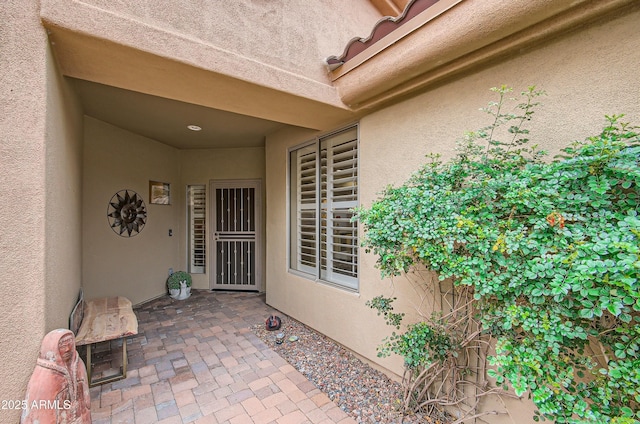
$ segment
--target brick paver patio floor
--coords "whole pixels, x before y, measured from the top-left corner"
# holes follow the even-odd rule
[[[93,424],[120,423],[146,424],[159,422],[165,424],[198,423],[239,424],[243,423],[278,424],[307,423],[356,423],[351,418],[302,375],[250,331],[250,326],[264,321],[274,310],[265,304],[264,295],[253,293],[236,293],[195,291],[189,299],[177,301],[166,296],[149,302],[135,309],[139,322],[139,334],[127,342],[129,365],[126,379],[91,388]]]

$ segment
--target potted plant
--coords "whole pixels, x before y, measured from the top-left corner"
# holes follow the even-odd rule
[[[187,272],[181,271],[177,271],[170,275],[167,281],[167,286],[169,290],[170,296],[175,299],[181,300],[189,297],[191,293],[192,278]]]

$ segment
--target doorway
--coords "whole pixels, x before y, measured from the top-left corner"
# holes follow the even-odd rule
[[[212,193],[211,221],[214,225],[212,235],[214,249],[213,256],[213,270],[210,284],[212,289],[219,290],[259,291],[261,287],[262,269],[261,229],[262,205],[261,198],[262,192],[260,180],[227,180],[223,181],[212,181],[210,187],[210,193]]]

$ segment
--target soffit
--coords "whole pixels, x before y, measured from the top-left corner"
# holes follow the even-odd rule
[[[326,88],[312,81],[306,89],[310,94],[306,97],[292,89],[286,92],[282,87],[265,86],[247,79],[243,79],[171,58],[166,57],[106,39],[56,26],[47,26],[50,42],[61,71],[66,76],[160,97],[296,126],[317,129],[331,128],[335,123],[350,119],[351,111],[342,104],[333,87],[328,93]],[[257,64],[253,72],[273,73],[272,68],[262,69]],[[215,53],[202,51],[192,45],[201,55],[217,57]],[[296,85],[295,78],[290,78],[292,87]],[[336,98],[320,100],[327,95]],[[286,79],[278,83],[286,86]],[[235,64],[229,64],[231,70]]]
[[[82,80],[70,78],[79,96],[86,115],[173,147],[180,149],[229,148],[264,147],[265,136],[288,125],[284,124],[169,99]],[[187,125],[195,125],[202,127],[200,131],[188,130]]]
[[[262,146],[269,133],[288,126],[325,130],[352,120],[354,115],[348,108],[335,106],[228,76],[109,41],[58,27],[50,27],[49,34],[52,48],[62,74],[73,79],[87,115],[180,149]],[[197,124],[204,129],[197,133],[185,130],[187,124]]]
[[[63,75],[83,82],[75,82],[87,114],[141,134],[157,134],[161,126],[167,134],[179,134],[184,128],[183,122],[188,114],[207,116],[206,120],[230,125],[227,129],[211,137],[209,144],[218,146],[222,137],[235,142],[234,146],[255,145],[258,132],[263,140],[267,132],[285,126],[292,126],[321,130],[329,130],[355,119],[356,115],[344,104],[327,76],[325,82],[303,76],[203,42],[199,39],[145,23],[128,16],[115,13],[76,0],[42,0],[41,17],[48,34],[53,53]],[[154,137],[172,145],[186,147],[178,137]],[[164,118],[148,108],[166,111]],[[170,121],[180,125],[171,131],[168,127]],[[205,141],[198,141],[190,146],[200,148]],[[235,131],[247,138],[230,136]],[[101,103],[100,96],[110,100]],[[318,66],[322,68],[322,61],[318,57]],[[141,117],[137,124],[133,116]],[[147,105],[145,109],[134,105]],[[186,109],[180,112],[178,105]]]
[[[409,2],[409,0],[370,0],[370,3],[384,16],[396,16],[400,15],[405,8]]]

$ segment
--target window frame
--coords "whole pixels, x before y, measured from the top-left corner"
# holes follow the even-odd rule
[[[355,123],[331,132],[318,135],[312,139],[291,147],[287,151],[287,268],[290,273],[321,283],[331,285],[348,291],[359,292],[359,269],[360,265],[359,226],[354,222],[349,228],[344,227],[345,219],[340,217],[333,217],[336,203],[348,204],[348,210],[358,207],[360,203],[360,137],[359,124]],[[334,189],[336,171],[329,169],[328,163],[324,166],[326,170],[323,176],[322,151],[327,148],[327,156],[332,156],[329,151],[334,152],[336,148],[355,141],[355,163],[352,169],[352,178],[355,188],[351,190],[355,199],[346,200],[346,202],[337,202],[331,197],[329,190]],[[312,209],[308,207],[302,208],[298,201],[298,192],[301,180],[298,164],[298,153],[311,147],[315,153],[315,203]],[[313,210],[315,229],[315,267],[304,266],[298,259],[298,247],[301,243],[297,213],[302,209]],[[342,228],[348,230],[345,236],[353,241],[345,247],[352,259],[350,267],[352,276],[335,271],[336,255],[342,253],[329,249],[333,244],[330,240],[339,237],[335,229],[340,227],[335,219],[341,219]],[[342,142],[337,141],[342,134],[346,135],[355,130],[355,139]],[[324,199],[328,205],[323,208],[322,204]],[[325,143],[332,144],[325,148]],[[326,189],[322,188],[326,181]],[[345,211],[344,206],[340,210]],[[326,217],[322,216],[325,211]],[[351,236],[347,235],[350,230]]]

